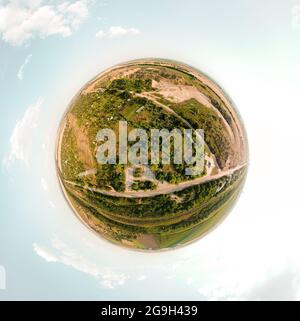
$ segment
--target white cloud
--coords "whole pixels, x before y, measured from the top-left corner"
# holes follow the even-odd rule
[[[189,285],[193,284],[193,279],[190,277],[189,277],[186,282],[187,282],[187,285]]]
[[[44,180],[46,179],[42,177],[41,180],[41,184],[42,188],[46,191],[48,191],[48,184],[46,180]]]
[[[48,200],[49,203],[52,208],[56,208],[56,205],[50,200]]]
[[[296,5],[295,4],[292,8],[292,28],[296,30],[299,30],[300,28],[300,4]]]
[[[3,160],[3,166],[9,167],[17,160],[24,162],[28,167],[30,164],[30,158],[32,147],[33,134],[35,129],[37,126],[38,118],[42,101],[40,98],[36,103],[30,106],[26,111],[22,119],[18,120],[10,138],[10,151],[8,155]]]
[[[87,274],[92,276],[97,279],[99,283],[103,286],[107,288],[114,288],[123,285],[127,279],[126,275],[122,273],[117,273],[108,267],[99,267],[94,263],[79,253],[57,238],[53,238],[52,241],[52,245],[54,249],[50,250],[46,250],[40,246],[34,243],[33,247],[36,253],[43,258],[48,262],[54,261],[54,259],[59,262],[67,266],[70,266],[79,271]],[[52,254],[53,250],[54,250],[56,254]]]
[[[51,253],[47,250],[35,243],[34,242],[33,247],[34,251],[41,257],[47,261],[48,262],[54,262],[58,261],[58,258]]]
[[[32,56],[32,54],[29,54],[26,58],[23,64],[21,65],[17,74],[18,79],[22,81],[23,79],[24,73],[24,69],[29,62]]]
[[[105,36],[105,32],[103,30],[99,30],[96,34],[96,38],[103,38]]]
[[[99,38],[103,38],[105,37],[110,38],[122,36],[131,35],[136,35],[140,34],[140,30],[136,28],[125,28],[121,26],[112,26],[106,31],[100,30],[96,33],[96,37]]]
[[[43,1],[37,0],[27,1],[29,0],[9,0],[0,5],[0,33],[4,41],[14,45],[21,45],[34,38],[45,38],[51,35],[60,35],[64,37],[70,36],[75,31],[88,15],[88,0],[78,0],[74,2],[66,1],[50,5],[43,4]]]

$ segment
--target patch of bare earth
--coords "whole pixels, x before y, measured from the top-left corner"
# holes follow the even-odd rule
[[[145,234],[143,234],[137,237],[137,241],[142,244],[147,248],[151,249],[155,249],[158,248],[159,245],[155,239],[153,235]]]
[[[171,194],[169,195],[172,200],[176,201],[176,203],[181,203],[183,200],[183,198],[178,196],[179,195],[173,194]]]
[[[126,246],[132,247],[133,246],[133,242],[123,239],[121,240],[122,244],[124,244]]]
[[[171,82],[163,80],[158,81],[152,80],[152,87],[156,89],[164,98],[168,99],[173,102],[178,103],[194,98],[195,99],[202,104],[208,107],[212,107],[211,103],[209,98],[207,97],[196,88],[192,86],[184,85],[180,85],[174,84]]]
[[[76,142],[78,154],[79,159],[87,170],[95,167],[96,166],[94,157],[90,147],[90,143],[87,135],[83,129],[78,126],[76,117],[73,114],[69,113],[68,116],[68,120],[69,124],[73,131],[76,139]]]

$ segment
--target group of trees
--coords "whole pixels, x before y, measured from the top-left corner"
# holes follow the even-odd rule
[[[218,163],[221,168],[225,166],[231,147],[230,138],[226,128],[223,122],[214,110],[203,105],[194,99],[191,99],[188,101],[173,105],[173,109],[180,115],[184,118],[191,124],[193,128],[199,128],[203,129],[205,141],[209,147],[211,151],[215,156]]]
[[[147,91],[152,90],[152,81],[151,79],[131,78],[121,78],[117,79],[114,79],[110,84],[107,89],[108,90],[116,89],[118,90],[129,91],[133,91],[139,93],[143,91]]]
[[[113,189],[119,192],[121,192],[125,190],[125,182],[124,165],[114,164],[98,164],[98,171],[96,176],[97,180],[97,187],[102,188],[109,188],[109,186],[113,187]]]
[[[156,184],[151,181],[136,181],[132,183],[131,188],[131,189],[136,191],[139,190],[154,190],[156,188]]]

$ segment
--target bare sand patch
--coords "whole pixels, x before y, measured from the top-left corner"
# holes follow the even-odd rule
[[[75,138],[76,138],[76,142],[78,154],[80,160],[83,164],[86,170],[87,169],[88,170],[92,168],[96,167],[95,160],[92,152],[90,148],[90,143],[87,135],[84,131],[83,129],[78,126],[76,117],[70,113],[69,112],[68,119],[69,124],[74,132]]]
[[[158,246],[158,244],[153,235],[147,234],[143,234],[139,236],[138,235],[137,240],[138,242],[143,244],[146,247],[150,249],[156,249]]]
[[[189,100],[193,98],[195,99],[202,104],[208,107],[213,107],[211,104],[210,99],[207,97],[196,88],[192,86],[184,85],[177,85],[171,82],[166,81],[162,80],[158,82],[154,80],[152,80],[152,87],[158,90],[159,94],[161,94],[164,98],[168,99],[173,102],[178,103]]]

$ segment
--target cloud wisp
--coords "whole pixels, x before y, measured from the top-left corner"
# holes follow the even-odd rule
[[[35,243],[33,244],[33,248],[37,255],[41,257],[47,262],[57,262],[58,260],[58,258],[49,251],[43,247]]]
[[[38,101],[32,105],[28,107],[23,116],[20,120],[18,120],[14,128],[10,137],[10,150],[7,156],[3,160],[3,165],[8,169],[16,160],[23,162],[28,167],[30,164],[30,159],[32,148],[32,143],[34,131],[36,129],[38,121],[40,110],[42,104],[42,100],[38,98]]]
[[[112,38],[130,35],[137,35],[141,33],[139,29],[131,27],[132,28],[127,28],[120,26],[111,26],[108,30],[104,31],[105,30],[99,30],[96,34],[96,38],[100,38],[98,39],[105,38]]]
[[[35,252],[47,262],[59,262],[67,266],[71,266],[78,271],[85,273],[97,279],[100,284],[105,287],[111,289],[124,284],[128,277],[123,273],[118,273],[114,271],[108,267],[99,267],[93,262],[76,251],[58,238],[53,238],[51,241],[53,248],[50,250],[35,243],[33,244],[33,248]]]
[[[29,54],[26,58],[22,65],[21,65],[17,74],[17,78],[22,81],[24,77],[24,70],[26,66],[30,61],[31,57],[32,59],[32,54]]]

